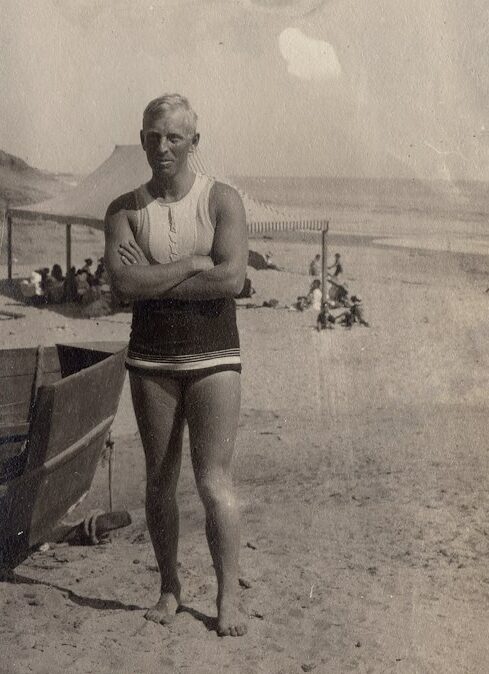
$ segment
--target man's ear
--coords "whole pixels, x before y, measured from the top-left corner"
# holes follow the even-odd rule
[[[199,133],[195,133],[192,139],[192,145],[190,149],[191,152],[195,151],[199,143],[200,138],[200,134]]]
[[[144,150],[146,150],[145,143],[145,135],[143,130],[140,130],[140,138],[141,144]]]

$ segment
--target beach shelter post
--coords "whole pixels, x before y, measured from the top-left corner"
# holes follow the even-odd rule
[[[71,268],[72,264],[71,259],[72,261],[71,250],[71,224],[66,224],[66,275]]]
[[[12,217],[10,213],[8,213],[7,218],[7,262],[8,276],[8,280],[12,280],[12,263],[13,259],[12,252]]]
[[[326,297],[327,270],[327,235],[329,228],[329,221],[326,221],[325,228],[322,229],[322,277],[321,286],[323,298],[325,301]]]

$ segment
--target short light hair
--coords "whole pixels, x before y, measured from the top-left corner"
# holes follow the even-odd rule
[[[189,131],[193,136],[196,132],[198,116],[192,108],[187,98],[179,94],[174,94],[165,94],[150,101],[146,107],[143,114],[143,129],[147,121],[159,114],[165,115],[168,112],[178,109],[183,110],[185,114]]]

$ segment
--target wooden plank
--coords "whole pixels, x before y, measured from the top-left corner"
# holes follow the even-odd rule
[[[4,551],[4,563],[14,565],[27,555],[29,548],[45,540],[53,527],[69,508],[77,502],[90,487],[111,419],[107,420],[92,431],[89,437],[71,447],[66,448],[65,453],[56,459],[51,466],[42,465],[36,470],[28,472],[0,487],[0,515],[9,525],[2,533],[0,549]],[[2,562],[0,551],[0,567]]]
[[[18,376],[35,372],[37,348],[20,348],[18,349],[0,349],[0,377]],[[58,353],[56,347],[47,347],[45,351],[44,372],[60,371],[60,367]]]
[[[27,470],[43,464],[51,433],[53,406],[55,387],[59,384],[54,384],[41,387],[38,392],[33,410],[30,419],[30,425],[28,439],[28,449]],[[68,426],[69,420],[64,420]]]
[[[26,375],[19,375],[3,379],[5,380],[0,379],[0,407],[20,402],[28,401],[31,395],[33,380],[33,373]],[[43,373],[43,380],[45,384],[51,384],[61,379],[61,371],[59,370],[56,372]]]
[[[33,377],[32,373],[30,374],[10,377],[0,381],[0,406],[8,405],[12,403],[21,402],[25,400],[29,400],[31,392]]]
[[[115,415],[125,375],[125,353],[110,356],[103,361],[85,370],[54,385],[55,391],[51,434],[49,447],[46,453],[46,459],[68,443],[70,444],[88,432],[97,424],[107,417]],[[67,428],[67,419],[69,419],[69,428]]]
[[[29,453],[28,466],[33,467],[48,460],[81,438],[104,419],[114,415],[116,411],[125,375],[125,350],[117,354],[106,356],[104,360],[93,366],[65,378],[52,385],[40,388],[33,415],[29,439]]]
[[[26,434],[29,428],[29,424],[25,422],[26,423],[18,423],[12,424],[0,425],[0,444],[3,438],[11,435],[20,434]]]
[[[29,407],[29,402],[28,401],[21,403],[14,403],[8,406],[0,407],[0,424],[3,425],[13,424],[25,422],[27,418]]]

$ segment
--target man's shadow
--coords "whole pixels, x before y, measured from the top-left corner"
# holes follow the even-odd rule
[[[177,614],[186,613],[190,615],[196,620],[202,622],[208,631],[217,631],[217,618],[209,616],[189,606],[182,604],[177,610]]]
[[[117,610],[134,611],[139,610],[144,611],[145,607],[132,604],[125,604],[117,600],[96,598],[97,597],[87,597],[77,594],[72,590],[47,581],[40,580],[25,576],[13,571],[12,571],[1,580],[13,584],[23,584],[41,586],[53,588],[61,592],[64,596],[77,605],[98,610]]]
[[[72,590],[54,583],[25,576],[14,571],[10,571],[6,576],[0,579],[0,581],[7,582],[13,584],[22,584],[47,587],[55,589],[59,591],[67,598],[78,606],[87,607],[98,610],[146,611],[148,607],[141,606],[134,604],[126,604],[118,600],[106,599],[94,597],[88,597],[78,594]],[[186,613],[190,615],[196,620],[202,622],[208,631],[217,631],[217,618],[209,616],[189,606],[183,604],[177,609],[177,614]]]

